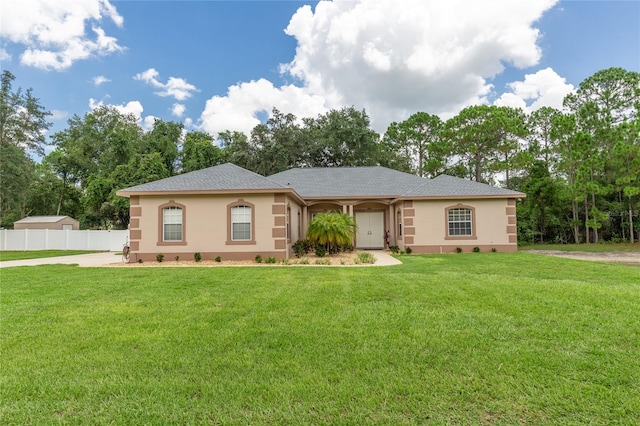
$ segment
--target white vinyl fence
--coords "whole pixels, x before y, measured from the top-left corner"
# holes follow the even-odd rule
[[[120,251],[127,240],[129,234],[129,230],[116,230],[112,231],[104,230],[57,230],[35,229],[25,229],[21,230],[0,230],[0,251],[9,250],[47,250],[51,249],[66,250],[90,250],[113,251]]]

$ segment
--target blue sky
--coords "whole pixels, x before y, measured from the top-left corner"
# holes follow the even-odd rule
[[[52,132],[64,129],[70,116],[83,115],[99,105],[112,105],[138,116],[142,128],[148,128],[155,117],[185,123],[186,128],[214,133],[227,129],[248,132],[275,107],[300,117],[314,116],[333,108],[352,105],[369,113],[374,129],[383,133],[390,122],[403,120],[418,110],[436,114],[446,119],[468,105],[483,103],[519,106],[529,111],[545,104],[560,108],[563,96],[597,70],[615,66],[640,72],[640,1],[474,0],[381,0],[322,2],[276,1],[131,1],[85,0],[80,5],[66,0],[10,0],[0,5],[0,66],[16,75],[15,87],[31,88],[46,109],[54,112]]]

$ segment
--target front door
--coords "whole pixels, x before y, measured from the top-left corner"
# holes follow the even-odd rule
[[[356,244],[357,248],[382,249],[384,248],[384,212],[355,212],[355,217],[358,228],[356,235]]]

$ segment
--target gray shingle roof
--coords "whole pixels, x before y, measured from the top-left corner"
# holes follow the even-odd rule
[[[271,175],[269,179],[292,188],[304,198],[309,197],[406,197],[479,196],[522,196],[522,193],[446,175],[442,175],[432,180],[383,167],[377,167],[312,168],[298,168]]]
[[[150,192],[159,191],[163,192],[186,191],[216,191],[251,190],[276,189],[282,188],[282,185],[275,182],[255,173],[230,163],[226,163],[221,165],[211,167],[139,185],[120,190],[123,192]]]
[[[144,192],[218,191],[238,191],[292,189],[303,198],[359,198],[368,197],[399,198],[441,197],[452,196],[456,197],[493,196],[516,197],[524,195],[518,192],[491,186],[446,175],[441,175],[434,179],[429,179],[379,166],[369,167],[297,168],[265,177],[230,163],[216,166],[123,189],[119,192],[125,193]]]
[[[395,197],[410,189],[416,189],[425,183],[425,179],[409,174],[378,166],[372,167],[346,167],[324,168],[296,168],[269,176],[269,179],[291,187],[302,197],[361,197],[372,196]]]
[[[511,196],[515,197],[522,196],[523,193],[493,186],[448,175],[441,175],[433,179],[429,180],[422,186],[414,190],[409,190],[401,195],[406,197],[437,196],[435,197],[448,196],[466,196],[470,197],[477,196]]]

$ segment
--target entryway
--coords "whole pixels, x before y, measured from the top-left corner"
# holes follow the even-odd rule
[[[356,247],[363,249],[384,249],[384,212],[380,211],[375,211],[371,212],[355,212],[355,217],[358,228],[356,235]]]

